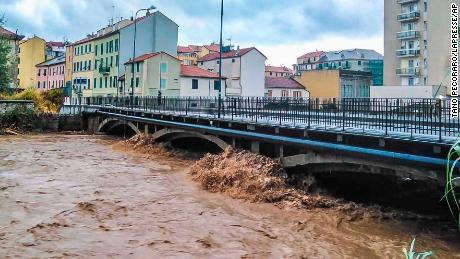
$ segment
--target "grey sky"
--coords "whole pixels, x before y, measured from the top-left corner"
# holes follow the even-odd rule
[[[261,49],[269,58],[269,63],[290,65],[295,62],[295,57],[305,52],[317,49],[329,50],[358,47],[363,48],[373,48],[382,53],[383,45],[383,0],[225,0],[225,14],[224,39],[232,38],[232,44],[244,47],[255,46]],[[4,13],[7,19],[7,27],[12,30],[18,29],[20,33],[29,37],[35,34],[49,40],[61,41],[65,35],[71,41],[80,39],[106,25],[111,17],[130,17],[136,10],[153,4],[166,15],[179,24],[179,44],[203,44],[218,40],[220,4],[219,0],[108,0],[0,0],[0,12]]]

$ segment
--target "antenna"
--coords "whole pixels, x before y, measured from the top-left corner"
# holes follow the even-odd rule
[[[232,47],[232,43],[231,45],[232,41],[232,37],[228,37],[230,38],[226,39],[229,43],[230,49]]]

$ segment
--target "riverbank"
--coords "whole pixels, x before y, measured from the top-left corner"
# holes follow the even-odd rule
[[[280,208],[271,204],[257,203],[229,198],[225,195],[204,191],[188,173],[195,160],[191,158],[181,158],[152,149],[146,154],[139,145],[136,150],[117,139],[104,136],[72,136],[51,134],[15,137],[11,136],[0,136],[0,254],[4,257],[53,257],[57,258],[76,257],[97,257],[146,258],[150,257],[227,258],[402,258],[402,247],[408,247],[413,236],[417,236],[416,251],[433,250],[438,258],[453,258],[459,256],[458,240],[449,232],[433,232],[415,222],[404,222],[393,220],[369,219],[350,221],[343,212],[326,208],[317,208],[310,210],[288,207]]]

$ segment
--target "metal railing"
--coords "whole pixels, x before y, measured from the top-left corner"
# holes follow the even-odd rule
[[[404,13],[397,15],[397,20],[400,21],[405,21],[412,20],[420,18],[420,12],[418,11],[411,11],[413,12]]]
[[[400,68],[396,69],[396,73],[397,75],[414,76],[419,76],[421,73],[421,69],[417,67],[410,67],[406,68]]]
[[[456,137],[460,131],[460,122],[459,118],[454,119],[450,117],[450,99],[384,99],[362,98],[312,98],[308,99],[278,98],[258,98],[254,97],[222,98],[220,108],[218,98],[182,97],[136,97],[133,104],[134,110],[162,114],[171,114],[195,117],[201,117],[236,121],[253,122],[261,124],[280,125],[304,128],[313,128],[322,130],[360,132],[385,136],[399,134],[412,137],[427,137],[442,140],[446,137]],[[131,109],[131,100],[128,96],[123,98],[111,97],[94,97],[92,98],[84,98],[82,104],[93,107],[106,108],[123,111]]]
[[[418,31],[400,31],[402,32],[397,32],[397,38],[399,39],[403,39],[418,38],[420,36],[420,32]]]

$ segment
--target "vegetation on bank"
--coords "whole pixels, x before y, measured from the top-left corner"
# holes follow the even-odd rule
[[[0,93],[0,100],[4,99],[5,100],[29,100],[34,102],[35,106],[34,113],[41,113],[54,114],[58,113],[60,108],[63,104],[64,100],[64,93],[62,89],[52,89],[48,91],[38,91],[33,88],[29,88],[21,92],[13,94],[4,94]]]

